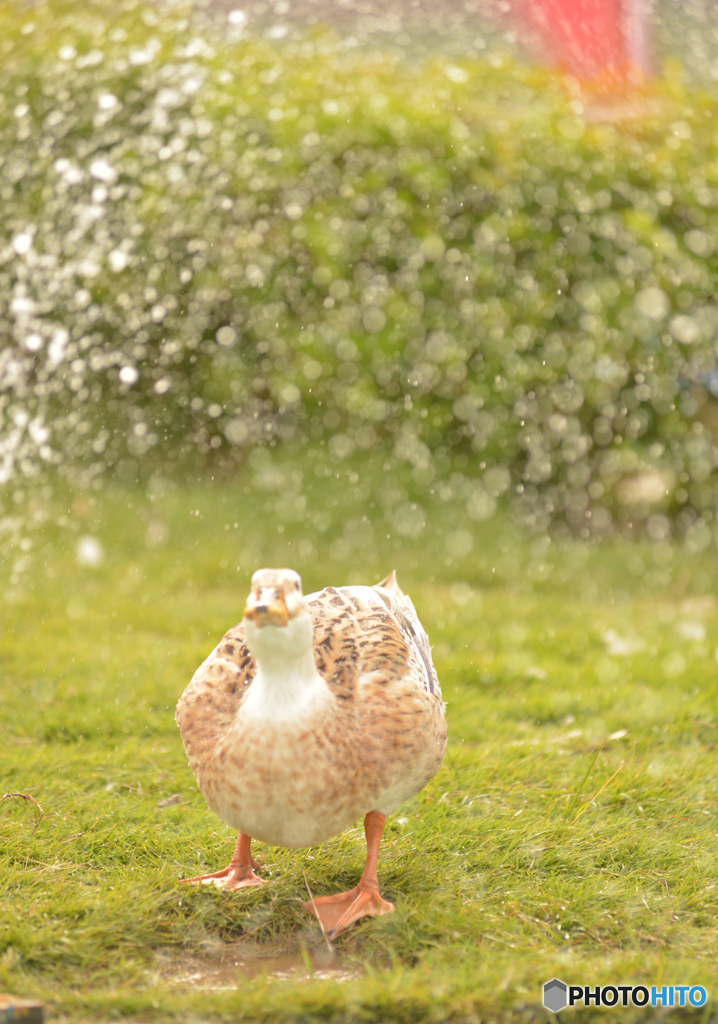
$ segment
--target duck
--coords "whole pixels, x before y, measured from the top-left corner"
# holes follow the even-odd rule
[[[229,864],[224,870],[183,880],[189,883],[215,882],[231,892],[265,883],[250,848],[252,840],[288,848],[313,847],[349,829],[363,817],[367,859],[358,884],[347,892],[311,898],[303,907],[316,917],[329,940],[367,916],[392,913],[396,906],[380,895],[377,871],[379,850],[387,816],[418,793],[440,769],[447,742],[445,709],[428,639],[410,598],[401,591],[394,572],[376,586],[331,586],[305,597],[300,576],[292,569],[261,569],[253,574],[242,621],[229,630],[195,673],[177,704],[176,719],[190,766],[209,809],[239,833]]]

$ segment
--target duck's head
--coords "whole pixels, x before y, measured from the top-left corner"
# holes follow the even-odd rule
[[[264,670],[282,674],[293,664],[304,658],[308,663],[307,671],[315,672],[312,651],[313,629],[309,610],[303,596],[301,580],[297,573],[289,569],[261,569],[254,573],[243,617],[245,639],[250,650]]]
[[[287,626],[291,621],[307,611],[303,595],[301,579],[297,573],[290,569],[260,569],[254,573],[251,583],[251,590],[244,611],[244,624],[250,623],[256,628],[262,628],[269,625],[282,628]]]

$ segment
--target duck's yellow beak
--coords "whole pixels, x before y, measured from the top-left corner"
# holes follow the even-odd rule
[[[250,593],[243,615],[245,620],[249,620],[256,626],[260,628],[269,625],[283,627],[287,625],[289,618],[284,592],[278,589],[270,588],[263,588],[258,594]]]

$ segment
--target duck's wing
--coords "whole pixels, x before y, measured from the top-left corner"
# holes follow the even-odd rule
[[[351,700],[360,682],[370,677],[373,681],[412,683],[418,689],[440,701],[441,693],[437,676],[432,662],[429,641],[410,599],[400,591],[394,573],[376,587],[352,586],[337,588],[330,587],[306,597],[313,621],[315,633],[314,652],[318,669],[339,699]]]
[[[411,653],[412,663],[417,679],[421,678],[425,689],[440,698],[441,692],[438,679],[431,656],[431,648],[428,637],[419,619],[412,601],[399,587],[394,570],[386,579],[372,588],[385,602],[388,596],[390,608],[397,618]],[[419,658],[421,662],[421,667],[418,662]]]
[[[242,697],[256,675],[256,663],[244,640],[243,627],[241,623],[229,630],[215,649],[196,671],[177,704],[175,720],[179,728],[189,761],[196,775],[195,765],[202,761],[203,755],[210,755],[217,743],[218,737],[231,727]]]

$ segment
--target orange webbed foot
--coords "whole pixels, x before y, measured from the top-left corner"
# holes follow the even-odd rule
[[[180,880],[180,884],[187,884],[198,883],[205,884],[212,883],[216,884],[226,879],[223,889],[230,891],[244,887],[264,884],[264,880],[255,874],[251,867],[240,871],[230,865],[221,871],[213,873]]]
[[[347,892],[331,896],[314,898],[303,905],[305,909],[319,920],[328,937],[332,939],[343,932],[352,924],[367,916],[391,913],[396,909],[394,904],[382,898],[377,888],[365,888],[360,885]]]
[[[251,838],[240,832],[233,856],[227,868],[217,872],[180,880],[180,884],[187,884],[198,883],[203,884],[212,883],[217,884],[225,881],[223,888],[227,891],[231,891],[246,887],[264,884],[264,880],[255,874],[253,869],[259,868],[259,864],[251,854],[250,849]]]

